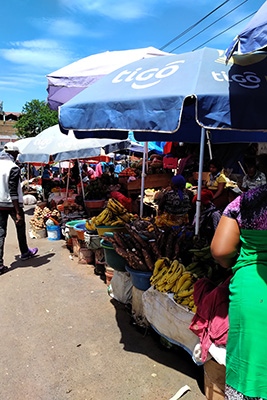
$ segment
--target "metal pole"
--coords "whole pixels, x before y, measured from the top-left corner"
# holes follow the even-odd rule
[[[211,143],[210,138],[210,132],[208,131],[206,131],[207,143],[209,151],[210,160],[213,158],[212,155]]]
[[[204,155],[205,135],[205,129],[201,128],[200,152],[199,161],[199,165],[198,184],[197,194],[196,209],[196,216],[195,231],[195,235],[198,235],[199,231],[200,220],[201,208],[201,196],[202,180],[202,176],[204,160]]]
[[[145,175],[146,157],[148,147],[148,143],[146,142],[145,141],[143,152],[142,172],[141,177],[141,193],[140,210],[140,216],[142,219],[143,215],[143,208],[144,190],[144,184],[146,173]]]
[[[27,163],[27,189],[29,192],[29,187],[30,173],[30,163]]]
[[[81,184],[81,188],[82,192],[83,202],[85,199],[84,187],[83,184],[82,177],[80,165],[79,159],[77,159],[79,171],[80,180]]]
[[[70,167],[71,163],[69,159],[69,165],[67,178],[66,193],[66,200],[67,200],[69,188],[70,173]]]

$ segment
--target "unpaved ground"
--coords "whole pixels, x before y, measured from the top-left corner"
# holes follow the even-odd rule
[[[10,219],[5,249],[5,263],[10,266],[10,271],[0,277],[1,290],[0,295],[0,330],[1,334],[0,349],[1,358],[0,367],[0,400],[152,400],[169,400],[183,385],[189,385],[191,390],[182,397],[186,400],[198,400],[205,399],[203,392],[203,372],[201,367],[197,367],[187,353],[179,348],[166,349],[160,345],[158,336],[152,332],[147,333],[131,324],[131,315],[124,305],[111,299],[107,293],[107,286],[99,277],[94,274],[92,266],[78,264],[76,259],[71,260],[63,241],[50,241],[46,238],[38,240],[29,240],[30,247],[39,247],[39,257],[23,262],[18,260],[19,251],[13,224]],[[27,213],[27,221],[32,211],[28,208]]]

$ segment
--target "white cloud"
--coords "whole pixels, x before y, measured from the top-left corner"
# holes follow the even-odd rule
[[[1,78],[0,82],[0,86],[4,87],[7,86],[9,87],[24,88],[25,86],[30,87],[34,87],[37,85],[43,86],[44,82],[46,82],[46,77],[43,75],[39,75],[29,74],[23,73],[25,74],[15,74],[4,76]]]
[[[102,15],[109,17],[113,19],[124,20],[136,19],[141,18],[150,14],[151,10],[150,6],[158,2],[158,0],[146,0],[148,1],[138,0],[133,1],[131,0],[70,0],[59,0],[61,4],[68,8],[72,10],[77,10],[93,14],[97,14]]]
[[[53,40],[40,39],[38,40],[34,40],[18,42],[10,42],[11,46],[18,47],[22,47],[34,49],[34,48],[43,49],[58,48],[58,46],[57,42]]]
[[[6,60],[15,64],[32,68],[37,68],[41,71],[45,71],[59,68],[70,63],[72,60],[70,53],[66,50],[58,45],[56,41],[48,40],[35,40],[29,41],[11,43],[12,48],[0,49],[0,56]]]
[[[77,37],[81,36],[84,37],[98,37],[104,35],[98,32],[89,30],[81,24],[67,18],[58,18],[60,19],[52,18],[43,18],[41,19],[35,19],[31,21],[34,27],[37,28],[43,27],[42,28],[45,32],[56,37]]]

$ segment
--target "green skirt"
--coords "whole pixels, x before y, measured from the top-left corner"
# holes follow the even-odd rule
[[[267,346],[266,323],[265,318],[267,318],[267,231],[250,231],[246,230],[241,232],[242,245],[239,258],[236,265],[233,269],[234,275],[230,283],[229,330],[227,343],[226,366],[226,383],[238,391],[249,397],[261,397],[267,400],[267,374],[266,370],[267,356]]]

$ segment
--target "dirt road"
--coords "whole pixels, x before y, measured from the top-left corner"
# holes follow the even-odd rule
[[[191,390],[182,397],[186,400],[198,400],[205,399],[203,392],[203,372],[201,367],[197,367],[187,353],[179,348],[164,349],[160,344],[158,336],[152,332],[145,333],[131,324],[131,316],[124,305],[111,299],[107,293],[107,285],[94,272],[92,266],[78,264],[77,259],[72,260],[63,240],[50,242],[47,238],[37,240],[29,239],[29,247],[39,247],[39,255],[34,259],[22,262],[18,259],[19,251],[12,219],[10,220],[5,248],[5,263],[10,266],[10,271],[0,277],[1,292],[0,297],[1,332],[0,351],[1,356],[0,379],[0,400],[111,400],[169,400],[183,385],[189,385]],[[27,209],[27,220],[29,220],[32,209]]]

